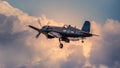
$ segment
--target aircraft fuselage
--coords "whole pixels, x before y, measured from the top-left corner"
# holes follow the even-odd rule
[[[67,37],[91,37],[92,35],[92,34],[85,32],[73,27],[70,27],[66,28],[62,27],[50,26],[44,26],[42,29],[43,33],[47,34],[46,35],[50,32],[56,32],[61,34],[62,36]],[[47,29],[43,29],[46,28],[47,27]]]

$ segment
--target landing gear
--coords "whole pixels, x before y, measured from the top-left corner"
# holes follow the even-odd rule
[[[84,43],[83,39],[81,42]]]
[[[67,38],[65,37],[60,40],[67,42],[65,43],[69,43],[71,41]]]
[[[63,44],[61,43],[61,39],[59,37],[59,43],[61,44],[58,46],[62,49],[63,48]]]
[[[63,47],[63,44],[61,42],[59,46],[62,50]]]
[[[83,37],[81,42],[84,43]]]

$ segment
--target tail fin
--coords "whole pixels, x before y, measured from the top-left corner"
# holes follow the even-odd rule
[[[89,21],[85,21],[85,22],[82,28],[82,31],[89,32],[90,32],[90,22]]]

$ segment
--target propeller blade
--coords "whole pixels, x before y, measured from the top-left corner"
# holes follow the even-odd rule
[[[47,27],[50,23],[49,21],[47,24]]]
[[[37,28],[33,26],[29,25],[28,27],[29,27],[39,32],[40,32],[40,29]]]
[[[41,33],[40,31],[36,36],[37,39]]]
[[[38,22],[41,27],[42,25],[40,19],[38,19]]]

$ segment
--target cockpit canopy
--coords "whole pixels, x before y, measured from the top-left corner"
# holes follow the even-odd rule
[[[72,26],[70,25],[64,25],[63,28],[70,28]]]
[[[68,28],[72,29],[77,27],[73,27],[70,25],[64,25],[63,28],[67,29]]]

